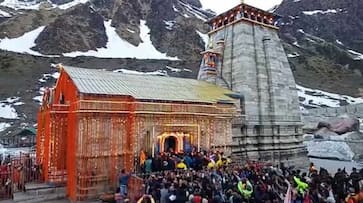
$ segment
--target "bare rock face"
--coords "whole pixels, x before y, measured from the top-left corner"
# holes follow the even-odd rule
[[[50,0],[51,3],[59,5],[71,2],[73,0]]]
[[[141,6],[138,1],[132,0],[126,0],[120,2],[113,16],[111,25],[116,28],[116,32],[118,33],[120,37],[126,40],[135,46],[137,46],[140,44],[141,40],[140,35],[139,37],[140,31],[139,27],[140,25],[140,20],[142,19]]]
[[[349,117],[345,118],[341,118],[331,123],[331,130],[335,132],[340,135],[349,132],[358,132],[359,130],[359,120],[355,118]]]
[[[97,13],[86,4],[79,6],[57,18],[54,22],[48,25],[35,41],[36,45],[33,49],[43,54],[51,55],[65,53],[76,51],[82,51],[95,50],[98,48],[105,47],[107,40],[107,36],[105,32],[103,17]]]
[[[314,138],[319,139],[329,139],[331,135],[332,136],[338,136],[338,134],[332,131],[328,128],[326,127],[324,127],[318,130],[314,133]]]
[[[201,2],[198,0],[184,0],[185,2],[199,8],[203,7],[202,6]]]
[[[39,11],[31,11],[17,15],[9,19],[6,19],[4,22],[0,23],[0,39],[7,37],[8,38],[16,38],[21,36],[25,33],[33,30],[39,27],[40,26],[48,25],[50,23],[54,22],[54,21],[62,12],[63,11],[56,10],[50,11],[52,10],[41,10]]]
[[[196,13],[203,17],[207,20],[211,15],[211,14],[195,7],[188,7],[182,3],[175,3],[178,1],[172,0],[154,0],[151,4],[151,9],[159,11],[148,14],[147,23],[151,31],[151,39],[155,47],[162,52],[166,52],[171,56],[177,56],[181,59],[199,62],[200,60],[200,52],[204,50],[205,44],[196,31],[203,33],[207,33],[209,29],[208,25],[204,23],[202,19],[192,16]]]
[[[298,53],[299,57],[290,57],[289,61],[294,72],[294,75],[298,83],[307,85],[307,86],[332,92],[345,92],[346,94],[358,96],[359,92],[358,88],[363,86],[363,78],[360,73],[363,73],[363,60],[357,60],[357,56],[352,55],[348,50],[352,50],[363,53],[363,25],[360,23],[363,16],[362,12],[358,12],[363,8],[363,1],[349,0],[344,1],[336,0],[306,0],[300,1],[284,0],[275,12],[283,17],[280,21],[280,36],[285,43],[284,46],[287,54]]]

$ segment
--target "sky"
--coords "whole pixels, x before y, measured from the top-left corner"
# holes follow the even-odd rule
[[[203,6],[203,8],[210,9],[216,12],[219,14],[237,5],[242,1],[240,0],[222,0],[224,1],[218,0],[200,0]],[[282,0],[245,0],[245,3],[265,10],[269,9],[278,4],[282,2]]]

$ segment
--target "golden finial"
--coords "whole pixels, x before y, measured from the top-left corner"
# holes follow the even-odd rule
[[[241,4],[244,4],[245,2],[245,0],[240,0]]]

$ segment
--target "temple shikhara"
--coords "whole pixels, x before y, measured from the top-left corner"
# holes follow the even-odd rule
[[[300,162],[304,160],[306,151],[302,144],[301,120],[295,83],[287,58],[278,37],[276,24],[277,16],[245,4],[241,4],[209,21],[211,28],[208,48],[203,54],[198,80],[167,77],[125,74],[100,70],[80,68],[59,65],[60,76],[54,88],[47,89],[38,116],[37,161],[41,163],[45,180],[51,183],[67,183],[67,194],[71,200],[85,200],[101,194],[111,187],[116,187],[118,183],[117,175],[121,169],[135,171],[141,149],[151,156],[169,150],[176,152],[189,152],[193,150],[220,150],[237,160],[250,159],[261,159],[277,162],[291,161]]]

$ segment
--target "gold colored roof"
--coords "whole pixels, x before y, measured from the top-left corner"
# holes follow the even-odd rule
[[[233,102],[234,99],[226,95],[234,94],[230,90],[199,80],[170,77],[146,75],[137,75],[133,74],[117,73],[109,71],[93,69],[75,68],[76,67],[63,66],[63,70],[68,74],[76,86],[79,92],[89,94],[122,95],[132,96],[133,98],[143,100],[179,101],[195,102],[202,103]]]

